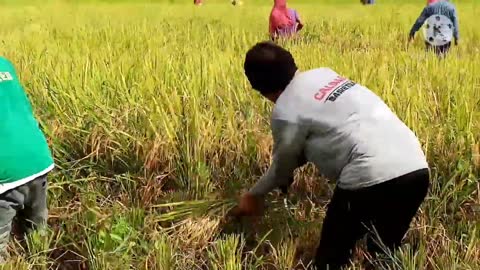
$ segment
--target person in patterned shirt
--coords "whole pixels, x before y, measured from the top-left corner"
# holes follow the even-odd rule
[[[428,0],[427,6],[423,10],[422,12],[413,25],[410,31],[409,38],[409,42],[413,41],[416,32],[421,28],[424,23],[432,18],[436,15],[441,15],[447,17],[451,22],[450,29],[445,28],[439,30],[440,34],[446,37],[446,43],[442,45],[432,45],[427,39],[425,42],[427,50],[432,50],[439,56],[445,56],[451,47],[451,43],[452,35],[448,33],[452,30],[453,37],[456,46],[459,42],[459,25],[456,7],[451,3],[447,0]],[[438,20],[441,17],[437,17]]]

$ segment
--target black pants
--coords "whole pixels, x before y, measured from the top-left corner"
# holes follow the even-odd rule
[[[367,247],[370,254],[381,253],[387,248],[392,250],[400,245],[402,239],[408,230],[411,222],[427,193],[429,186],[429,173],[428,169],[422,169],[374,186],[354,191],[346,190],[337,187],[329,204],[322,228],[320,244],[317,250],[315,265],[318,270],[330,270],[339,269],[349,263],[356,242],[366,234],[368,235]],[[377,235],[379,236],[382,244],[379,243]]]
[[[440,57],[445,57],[449,50],[451,46],[451,42],[441,46],[433,46],[431,45],[427,42],[425,42],[426,48],[427,51],[431,51],[435,52],[436,55]]]

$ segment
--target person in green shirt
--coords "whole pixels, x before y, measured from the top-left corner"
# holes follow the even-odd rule
[[[47,175],[54,167],[54,162],[46,139],[35,117],[29,100],[20,82],[12,63],[4,57],[0,57],[0,182],[0,263],[5,261],[8,256],[7,248],[12,228],[12,223],[15,217],[19,228],[24,232],[28,232],[36,228],[43,227],[46,223],[48,215],[47,202]]]

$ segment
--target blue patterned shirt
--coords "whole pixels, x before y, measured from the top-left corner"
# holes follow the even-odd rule
[[[451,3],[447,1],[440,1],[429,5],[425,7],[420,15],[412,27],[410,34],[412,38],[415,34],[421,27],[428,18],[434,15],[442,15],[448,17],[453,23],[453,35],[456,41],[459,39],[459,31],[458,24],[459,26],[457,14],[455,6]]]

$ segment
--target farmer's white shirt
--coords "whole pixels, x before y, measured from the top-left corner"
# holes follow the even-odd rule
[[[427,162],[417,137],[389,108],[379,97],[367,88],[341,76],[329,68],[320,68],[297,74],[276,102],[272,113],[271,126],[274,143],[272,163],[268,171],[250,191],[255,194],[263,195],[278,187],[284,187],[288,185],[295,169],[308,161],[313,163],[323,175],[332,180],[337,180],[340,188],[351,190],[367,187],[387,181],[420,169],[428,168]]]

